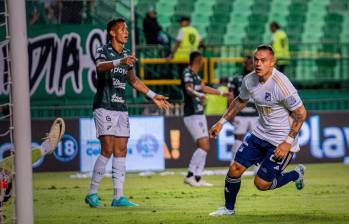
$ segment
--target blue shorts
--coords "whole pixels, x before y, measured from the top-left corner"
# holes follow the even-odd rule
[[[266,181],[270,182],[279,175],[280,175],[282,171],[286,168],[292,158],[294,153],[290,152],[285,156],[283,160],[277,161],[274,156],[274,151],[276,147],[268,142],[257,137],[251,134],[246,136],[243,142],[237,151],[235,161],[247,168],[251,166],[260,164],[260,167],[257,173],[257,176]]]

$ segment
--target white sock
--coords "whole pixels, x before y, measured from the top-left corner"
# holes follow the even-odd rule
[[[48,139],[46,139],[41,145],[40,149],[41,151],[41,155],[44,156],[49,152],[50,152],[51,148],[51,146]]]
[[[236,154],[238,149],[242,143],[242,141],[237,139],[235,139],[235,142],[232,148],[232,162],[234,162]]]
[[[90,189],[89,194],[93,194],[97,193],[100,183],[105,173],[107,163],[108,163],[109,158],[105,157],[102,155],[100,155],[97,159],[94,166],[93,173],[91,181]]]
[[[112,177],[114,189],[114,198],[117,199],[118,199],[123,196],[123,187],[125,179],[126,168],[125,161],[125,157],[113,157],[112,166]]]
[[[189,164],[189,169],[187,169],[195,175],[193,176],[201,176],[205,165],[206,160],[207,152],[201,149],[202,148],[197,148],[195,152],[193,154],[191,160]]]

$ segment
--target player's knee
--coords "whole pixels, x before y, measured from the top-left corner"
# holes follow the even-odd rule
[[[114,157],[126,157],[127,151],[127,147],[119,147],[119,148],[114,150]]]
[[[229,176],[234,177],[240,177],[246,169],[245,167],[240,164],[236,162],[235,162],[230,166],[229,171]]]
[[[270,184],[269,182],[261,181],[260,179],[256,178],[254,180],[254,184],[258,190],[262,191],[266,191],[270,189]]]
[[[110,158],[113,152],[112,149],[103,149],[101,153],[104,157],[109,158]]]
[[[197,142],[197,147],[200,148],[205,151],[208,152],[210,148],[209,139],[207,138],[201,138],[203,139],[199,139]]]

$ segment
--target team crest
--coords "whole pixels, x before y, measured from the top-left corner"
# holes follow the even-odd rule
[[[271,99],[271,93],[270,92],[266,92],[265,95],[265,101],[269,101],[270,103]]]

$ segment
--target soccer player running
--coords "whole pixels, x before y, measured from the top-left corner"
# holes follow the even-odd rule
[[[184,98],[184,123],[196,143],[197,148],[193,155],[189,164],[188,173],[184,180],[186,184],[197,187],[202,186],[212,186],[212,184],[208,183],[202,179],[202,174],[206,161],[206,157],[210,147],[209,142],[207,123],[202,102],[206,100],[206,94],[223,95],[221,96],[231,97],[232,93],[225,93],[205,85],[198,74],[203,64],[203,57],[201,53],[197,51],[193,51],[190,55],[190,65],[183,72],[181,78],[181,82]]]
[[[123,195],[123,188],[126,170],[125,163],[125,159],[127,152],[127,147],[128,139],[130,134],[128,113],[125,96],[126,80],[132,85],[132,87],[151,98],[158,108],[163,109],[168,109],[171,107],[166,97],[157,94],[152,91],[140,80],[135,75],[133,68],[136,59],[135,55],[129,55],[129,51],[123,47],[128,41],[128,28],[124,19],[120,18],[108,22],[107,27],[108,43],[98,49],[95,57],[97,74],[97,91],[94,100],[93,106],[97,137],[98,137],[101,143],[101,154],[97,159],[95,163],[89,192],[84,201],[91,207],[99,207],[101,202],[97,194],[98,187],[105,173],[105,169],[109,159],[113,154],[112,165],[112,177],[114,189],[114,196],[112,202],[112,207],[121,206],[135,206],[138,205],[130,201]]]
[[[268,45],[259,45],[254,54],[254,65],[255,71],[243,78],[239,96],[233,100],[229,107],[222,117],[209,131],[211,137],[216,137],[227,120],[231,120],[235,115],[245,107],[251,97],[254,100],[259,114],[258,124],[251,134],[245,138],[236,155],[235,162],[229,168],[225,181],[224,193],[225,195],[225,207],[219,209],[209,214],[212,216],[233,215],[235,212],[235,201],[241,185],[241,176],[247,168],[254,164],[260,163],[260,167],[254,180],[254,184],[258,189],[263,191],[270,190],[281,187],[292,181],[295,181],[297,189],[301,190],[304,186],[304,165],[298,165],[293,171],[287,172],[283,172],[295,152],[299,151],[298,138],[298,134],[306,117],[307,113],[297,91],[285,75],[274,68],[276,62],[273,49]]]
[[[235,141],[232,149],[233,155],[232,162],[235,158],[235,154],[242,143],[244,137],[247,133],[252,131],[255,127],[257,123],[258,119],[258,113],[255,105],[252,99],[250,99],[246,106],[234,117],[233,122],[235,128],[234,133]],[[254,70],[253,65],[253,59],[250,55],[244,59],[243,74],[235,76],[232,80],[229,80],[228,86],[230,91],[232,91],[235,97],[239,96],[241,84],[244,77],[250,73]]]

